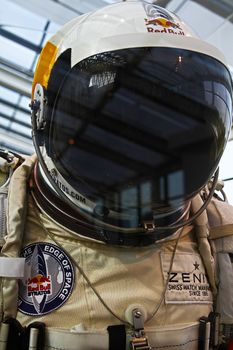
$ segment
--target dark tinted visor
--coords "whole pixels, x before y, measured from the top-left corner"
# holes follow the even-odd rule
[[[107,215],[110,210],[126,216],[131,219],[117,225],[132,227],[139,225],[143,220],[151,219],[160,212],[171,210],[183,204],[203,187],[216,169],[226,143],[231,123],[232,92],[231,79],[228,71],[224,65],[215,59],[203,54],[175,48],[136,48],[103,53],[88,58],[80,62],[68,72],[60,88],[55,100],[47,132],[48,138],[46,142],[47,152],[53,160],[59,172],[74,189],[95,203],[97,208],[93,215],[106,214],[103,220],[111,222],[111,215]]]

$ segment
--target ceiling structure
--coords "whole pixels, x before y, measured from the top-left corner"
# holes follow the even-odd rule
[[[38,56],[44,44],[64,23],[81,14],[103,6],[110,2],[98,0],[92,1],[53,1],[49,0],[45,1],[34,0],[30,1],[18,1],[0,0],[1,11],[0,14],[0,113],[0,147],[10,149],[17,152],[28,154],[33,152],[30,123],[30,111],[29,107],[33,74]]]
[[[44,1],[38,0],[0,0],[1,11],[0,16],[0,147],[9,149],[26,154],[33,153],[30,126],[30,107],[29,109],[32,78],[38,56],[43,46],[50,36],[58,30],[63,24],[77,16],[112,3],[119,2],[118,0],[48,0]],[[227,58],[233,74],[233,45],[229,45],[233,36],[233,0],[156,0],[155,3],[171,10],[176,13],[193,28],[200,37],[213,44],[223,51]]]

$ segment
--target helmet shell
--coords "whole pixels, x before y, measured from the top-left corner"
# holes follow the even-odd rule
[[[78,212],[82,228],[88,222],[88,235],[101,240],[108,238],[111,244],[149,244],[144,242],[145,233],[149,232],[150,244],[164,235],[157,235],[156,226],[169,227],[181,219],[188,205],[188,201],[202,189],[215,171],[227,141],[229,132],[232,100],[232,85],[225,58],[217,48],[201,40],[179,17],[167,10],[146,1],[128,1],[115,4],[76,18],[63,27],[48,41],[39,58],[33,84],[33,99],[41,105],[33,131],[34,142],[41,167],[39,171],[44,181],[66,205],[68,216],[71,208]],[[60,211],[65,210],[62,202]],[[202,171],[198,171],[201,163]]]
[[[58,31],[47,43],[43,50],[39,59],[35,73],[33,84],[32,95],[33,96],[35,85],[39,83],[46,88],[53,65],[61,54],[68,49],[71,49],[71,67],[86,58],[98,53],[136,47],[170,47],[179,48],[203,53],[213,57],[227,65],[224,55],[216,48],[198,38],[192,29],[177,16],[166,9],[146,1],[132,1],[118,3],[104,7],[92,13],[85,14],[74,19],[69,22]]]

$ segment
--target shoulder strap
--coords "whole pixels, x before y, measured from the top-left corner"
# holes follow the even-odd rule
[[[214,297],[217,293],[216,279],[215,276],[215,262],[213,256],[212,248],[210,244],[209,239],[208,220],[206,210],[205,210],[195,219],[194,224],[195,232],[197,240],[199,252],[202,258],[208,277]],[[203,200],[199,194],[193,198],[191,204],[191,210],[194,214],[203,206]]]
[[[209,227],[209,231],[210,239],[215,239],[228,236],[232,236],[233,234],[233,206],[228,203],[229,202],[218,200],[220,199],[213,198],[207,208],[208,223]]]
[[[4,238],[6,234],[6,215],[7,201],[8,187],[4,187],[6,186],[0,188],[0,246],[1,248],[4,242]]]
[[[23,158],[20,156],[15,157],[14,154],[9,152],[5,150],[0,149],[0,247],[2,247],[6,233],[6,220],[7,202],[8,190],[11,177],[15,168],[21,163]]]
[[[212,199],[206,210],[208,219],[209,233],[209,240],[214,251],[214,255],[216,263],[216,276],[218,287],[216,310],[221,314],[221,320],[222,324],[233,325],[233,292],[232,294],[233,268],[232,260],[233,254],[233,206],[226,201],[222,200],[218,197]]]

